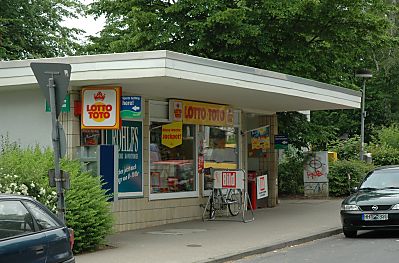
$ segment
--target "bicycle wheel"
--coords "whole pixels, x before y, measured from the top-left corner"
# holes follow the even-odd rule
[[[214,219],[216,214],[215,203],[215,199],[214,201],[215,197],[213,191],[212,193],[212,198],[210,198],[209,214],[209,219]]]
[[[241,190],[235,189],[230,189],[228,193],[227,199],[228,207],[229,211],[232,216],[237,216],[240,212],[242,208],[242,194]]]

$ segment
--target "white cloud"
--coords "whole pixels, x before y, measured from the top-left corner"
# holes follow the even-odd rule
[[[86,17],[80,17],[76,19],[67,19],[62,22],[62,26],[66,26],[69,28],[76,28],[84,30],[85,32],[80,40],[84,41],[86,40],[88,36],[95,35],[99,35],[99,33],[103,28],[105,24],[105,16],[98,17],[97,19],[94,19],[94,16],[90,16]],[[81,0],[82,3],[87,4],[85,5],[90,4],[94,0]]]

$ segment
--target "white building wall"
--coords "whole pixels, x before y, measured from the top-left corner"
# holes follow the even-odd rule
[[[0,92],[0,136],[8,135],[11,142],[17,142],[24,147],[31,145],[39,144],[41,146],[51,146],[51,117],[50,113],[45,112],[45,100],[39,88],[35,89],[27,90]]]

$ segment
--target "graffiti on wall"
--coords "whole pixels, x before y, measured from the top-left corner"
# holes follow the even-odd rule
[[[304,188],[305,196],[328,196],[328,154],[325,150],[320,152],[314,152],[308,153],[305,158],[304,175]]]
[[[328,195],[328,182],[320,182],[316,183],[305,183],[304,187],[304,191],[306,196],[323,196]]]
[[[304,182],[314,183],[317,182],[327,182],[328,180],[327,175],[328,177],[328,155],[326,151],[321,151],[323,152],[313,152],[308,154],[305,158],[306,162],[305,161],[304,174]]]

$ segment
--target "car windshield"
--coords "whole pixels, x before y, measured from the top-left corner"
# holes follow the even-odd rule
[[[386,169],[378,170],[374,171],[367,176],[364,181],[360,187],[360,189],[366,190],[383,189],[399,189],[399,169],[391,169],[390,168]]]
[[[204,151],[204,160],[207,162],[228,163],[235,163],[237,160],[237,156],[235,150],[235,148],[206,148]]]

